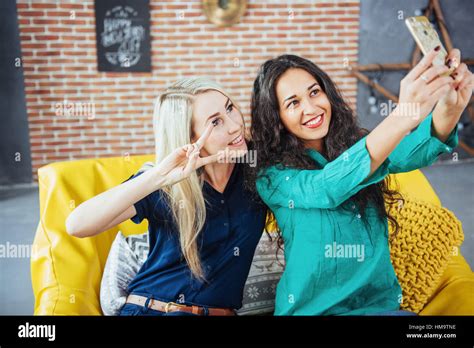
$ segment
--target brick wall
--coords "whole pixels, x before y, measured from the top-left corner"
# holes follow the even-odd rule
[[[153,152],[152,110],[154,98],[170,83],[184,76],[207,75],[214,76],[238,102],[248,122],[251,87],[258,67],[267,59],[285,53],[297,54],[312,60],[328,72],[354,107],[356,98],[356,80],[348,75],[344,67],[344,62],[357,60],[359,12],[359,1],[249,1],[247,12],[240,23],[229,28],[219,28],[208,22],[202,12],[201,1],[151,1],[152,73],[97,73],[94,6],[93,1],[19,1],[17,6],[20,30],[31,146],[33,174],[36,181],[38,168],[53,161],[71,160],[83,158],[144,154]],[[91,105],[95,106],[93,114],[89,112]]]

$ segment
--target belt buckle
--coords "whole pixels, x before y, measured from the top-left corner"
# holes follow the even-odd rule
[[[169,313],[169,309],[170,311],[169,307],[172,305],[179,307],[186,307],[185,305],[181,305],[173,302],[168,302],[165,306],[165,313]]]
[[[151,308],[155,300],[154,298],[150,298],[148,304],[146,308],[149,309]]]

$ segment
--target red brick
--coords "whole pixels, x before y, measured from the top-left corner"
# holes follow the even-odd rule
[[[63,3],[65,4],[59,4],[59,8],[64,9],[84,9],[84,5],[82,4],[69,4]]]
[[[23,11],[23,10],[19,12],[19,15],[22,17],[42,17],[46,14],[45,13],[44,11],[33,11],[27,10]]]
[[[26,28],[22,28],[21,32],[24,33],[41,33],[45,32],[45,28],[43,27],[24,27]]]

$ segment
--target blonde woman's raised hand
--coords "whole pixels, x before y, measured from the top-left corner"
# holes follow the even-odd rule
[[[191,173],[205,165],[216,162],[219,158],[219,154],[212,155],[204,157],[200,157],[200,152],[206,141],[212,132],[214,126],[211,122],[199,139],[194,143],[185,145],[176,149],[163,159],[155,168],[157,174],[161,177],[163,186],[172,185],[177,183],[191,175]]]

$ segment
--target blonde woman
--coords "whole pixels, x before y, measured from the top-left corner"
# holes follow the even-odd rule
[[[243,185],[243,171],[245,164],[235,158],[248,153],[243,116],[230,98],[216,83],[205,78],[193,78],[178,81],[165,91],[156,102],[153,121],[156,146],[156,164],[144,166],[140,171],[121,184],[79,205],[68,218],[66,224],[68,233],[81,238],[94,236],[128,219],[138,224],[144,219],[148,219],[150,250],[147,259],[128,287],[127,303],[122,307],[120,315],[233,315],[241,305],[244,286],[256,247],[263,231],[265,220],[265,208],[252,200]]]

